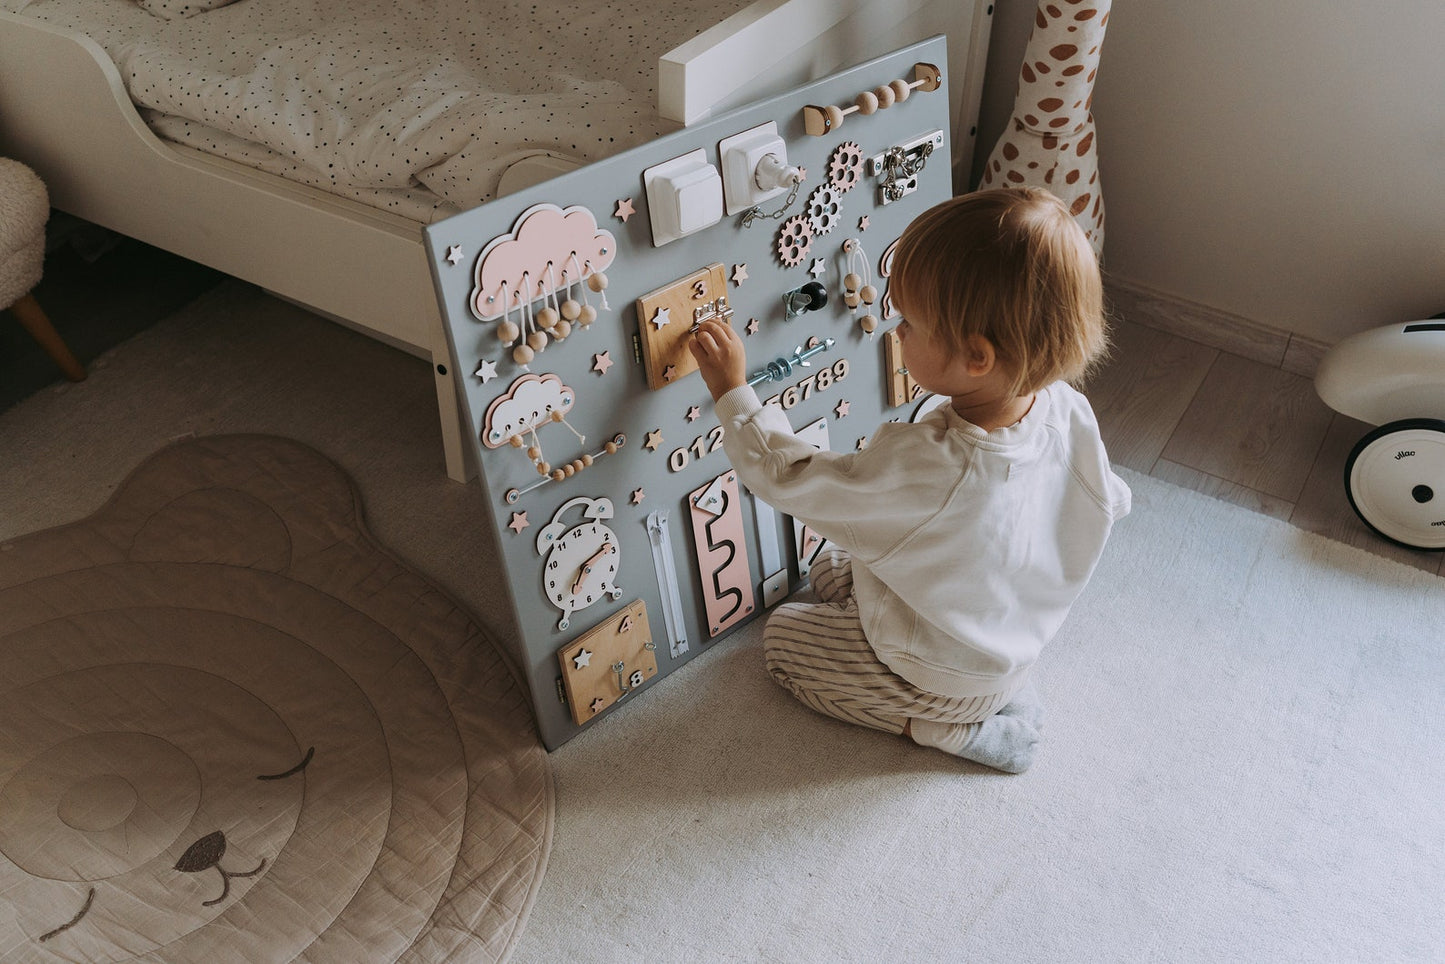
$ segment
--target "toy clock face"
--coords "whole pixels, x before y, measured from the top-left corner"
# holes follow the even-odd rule
[[[572,612],[588,607],[605,595],[617,598],[622,594],[614,585],[620,558],[616,536],[606,525],[593,521],[586,521],[573,527],[557,538],[548,552],[544,568],[544,587],[549,598],[563,613],[558,629],[567,629]]]

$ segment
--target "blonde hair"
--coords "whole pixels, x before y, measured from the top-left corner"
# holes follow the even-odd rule
[[[964,352],[972,336],[981,335],[993,344],[998,361],[1014,376],[1013,390],[1017,396],[1033,392],[1056,380],[1079,382],[1108,350],[1101,281],[1097,258],[1083,231],[1060,200],[1046,190],[1007,188],[968,193],[937,205],[916,218],[899,238],[890,273],[890,295],[911,325],[926,327],[954,358]]]

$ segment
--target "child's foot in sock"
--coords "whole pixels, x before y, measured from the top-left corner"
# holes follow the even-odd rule
[[[1031,679],[1021,689],[1014,693],[1009,703],[999,710],[997,714],[1017,717],[1028,723],[1041,734],[1043,729],[1044,708],[1034,683]]]
[[[919,719],[911,722],[911,738],[920,745],[935,747],[956,756],[1010,773],[1022,773],[1031,765],[1039,738],[1039,732],[1023,718],[1000,713],[979,722],[967,724],[945,724]]]

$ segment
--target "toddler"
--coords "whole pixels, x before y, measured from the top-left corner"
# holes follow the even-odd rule
[[[1112,472],[1088,401],[1067,382],[1079,380],[1106,349],[1101,280],[1096,258],[1081,228],[1053,195],[1036,189],[1002,189],[955,197],[921,214],[899,239],[889,283],[907,371],[922,388],[951,399],[914,423],[885,423],[858,453],[826,453],[795,437],[781,408],[763,405],[747,381],[745,350],[737,333],[719,321],[703,322],[690,344],[725,430],[724,446],[740,478],[759,498],[807,523],[837,547],[821,556],[809,573],[821,602],[777,606],[765,629],[766,662],[773,677],[810,708],[848,722],[873,727],[1007,772],[1023,772],[1032,762],[1043,714],[1029,672],[1093,572],[1113,523],[1130,511],[1130,489]]]

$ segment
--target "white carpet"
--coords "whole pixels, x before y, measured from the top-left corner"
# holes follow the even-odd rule
[[[1029,773],[1010,777],[812,714],[774,685],[764,671],[757,628],[720,645],[631,709],[553,753],[559,792],[554,853],[518,960],[1039,961],[1440,961],[1445,954],[1445,730],[1439,710],[1445,685],[1445,585],[1441,579],[1131,472],[1135,512],[1118,527],[1093,581],[1039,667],[1040,687],[1047,709],[1043,749]]]
[[[810,714],[765,676],[755,623],[550,756],[559,790],[553,854],[514,961],[1131,961],[1439,961],[1445,958],[1445,722],[1445,584],[1438,578],[1133,473],[1135,512],[1118,527],[1095,579],[1039,668],[1047,714],[1043,748],[1031,772],[1009,777]],[[478,613],[495,613],[481,536],[479,491],[443,479],[428,366],[230,283],[113,353],[85,384],[47,391],[0,416],[0,539],[91,513],[132,467],[177,434],[252,431],[290,435],[322,450],[355,477],[376,535]]]

